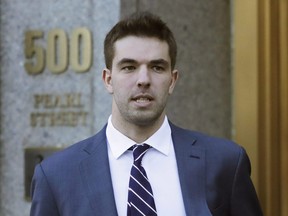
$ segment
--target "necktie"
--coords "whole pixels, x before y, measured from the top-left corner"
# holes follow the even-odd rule
[[[140,145],[133,145],[133,153],[134,161],[131,170],[130,178],[129,182],[128,201],[127,212],[127,216],[153,216],[157,215],[156,209],[153,196],[152,189],[151,187],[145,171],[141,163],[143,157],[150,147],[150,146],[146,144]]]

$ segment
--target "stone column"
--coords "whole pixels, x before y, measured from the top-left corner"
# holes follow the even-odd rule
[[[0,175],[1,180],[0,207],[0,215],[10,216],[29,215],[30,203],[25,197],[25,172],[24,168],[28,160],[41,159],[41,155],[36,158],[26,157],[26,162],[24,155],[29,150],[37,148],[44,155],[56,147],[63,148],[68,146],[97,132],[105,123],[111,111],[110,97],[101,81],[101,71],[104,66],[103,49],[103,41],[107,32],[119,19],[119,9],[120,5],[118,0],[107,0],[103,1],[93,0],[88,1],[78,0],[51,0],[47,1],[31,0],[1,0],[1,6],[1,100],[1,149],[0,162],[1,166]]]

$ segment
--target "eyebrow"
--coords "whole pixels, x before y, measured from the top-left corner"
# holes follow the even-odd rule
[[[130,63],[134,64],[138,62],[137,61],[133,59],[128,58],[124,58],[120,60],[117,64],[118,66],[121,65],[129,63],[132,64]]]
[[[157,60],[152,60],[151,59],[150,64],[155,65],[162,65],[167,67],[168,65],[169,67],[169,62],[163,59],[155,59]]]
[[[169,66],[169,62],[163,59],[154,59],[156,60],[152,60],[148,63],[154,65],[158,65]],[[118,66],[121,65],[129,63],[127,64],[133,64],[137,63],[137,61],[133,59],[128,58],[124,58],[120,60],[117,64]]]

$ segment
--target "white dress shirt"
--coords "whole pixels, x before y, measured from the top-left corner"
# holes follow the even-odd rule
[[[161,127],[149,138],[144,143],[151,145],[152,146],[144,156],[142,162],[142,164],[145,170],[151,185],[158,216],[186,216],[185,212],[182,194],[178,174],[176,159],[171,134],[171,128],[166,117]],[[136,143],[115,129],[111,121],[111,115],[108,121],[106,132],[108,147],[108,154],[113,187],[118,216],[126,216],[127,214],[128,189],[131,167],[133,163],[133,154],[128,149]]]

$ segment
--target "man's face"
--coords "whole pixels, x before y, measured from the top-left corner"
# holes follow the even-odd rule
[[[148,126],[164,118],[165,113],[164,112],[167,100],[169,95],[172,94],[178,75],[178,71],[171,69],[171,61],[169,55],[168,44],[155,38],[128,36],[117,41],[114,45],[115,54],[113,59],[111,71],[106,68],[103,72],[103,77],[107,90],[113,95],[112,116],[117,122],[123,124],[128,123],[140,126]]]

